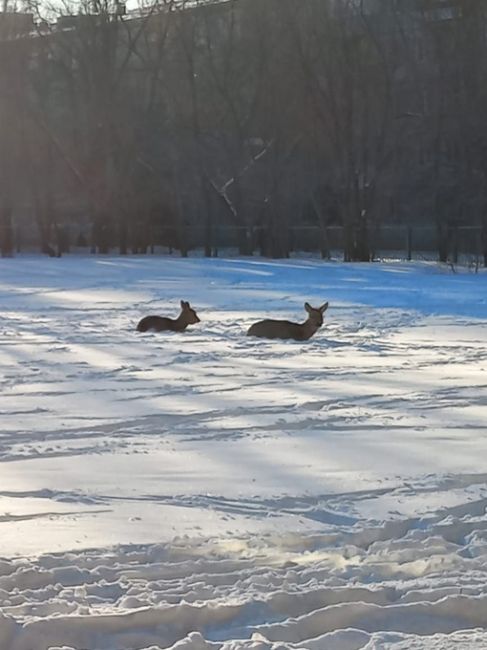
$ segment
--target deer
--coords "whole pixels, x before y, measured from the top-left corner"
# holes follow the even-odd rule
[[[191,307],[189,302],[180,300],[181,312],[176,319],[154,315],[147,316],[141,319],[137,326],[136,331],[141,332],[154,331],[158,332],[163,331],[171,331],[184,332],[188,325],[199,323],[200,319],[195,310]]]
[[[328,301],[318,308],[313,307],[306,301],[304,307],[308,314],[307,320],[303,323],[296,323],[284,320],[277,320],[267,319],[254,323],[247,332],[247,336],[259,337],[273,339],[293,339],[297,341],[305,341],[311,338],[323,324],[323,315],[329,305]]]

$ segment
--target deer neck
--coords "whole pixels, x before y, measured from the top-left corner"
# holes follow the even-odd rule
[[[174,326],[175,330],[181,331],[185,329],[188,325],[188,322],[186,318],[184,313],[182,312],[174,321]]]
[[[319,329],[320,325],[318,324],[309,317],[303,324],[302,322],[302,329],[304,336],[304,338],[308,339],[312,337],[316,332]]]

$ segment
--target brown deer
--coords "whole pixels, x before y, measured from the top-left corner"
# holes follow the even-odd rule
[[[176,320],[167,317],[155,316],[146,316],[139,322],[136,329],[140,332],[155,331],[184,331],[188,325],[194,324],[200,322],[195,310],[191,308],[190,303],[186,301],[180,300],[181,312]]]
[[[301,324],[283,320],[276,320],[268,319],[257,322],[252,325],[247,332],[247,336],[251,336],[275,339],[293,339],[299,341],[304,341],[310,339],[323,324],[323,315],[328,307],[328,302],[317,308],[313,308],[306,302],[304,306],[309,315],[307,320]]]

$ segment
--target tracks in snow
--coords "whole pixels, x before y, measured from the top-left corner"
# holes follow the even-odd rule
[[[331,526],[326,533],[310,535],[291,534],[229,540],[180,538],[169,545],[147,545],[39,556],[36,560],[21,558],[0,561],[0,601],[3,607],[0,622],[0,647],[12,650],[41,650],[64,646],[82,650],[162,648],[224,649],[237,648],[336,648],[342,650],[382,648],[453,648],[456,638],[463,648],[481,648],[487,637],[483,630],[487,625],[487,522],[485,516],[487,498],[419,518],[393,521],[378,526]]]

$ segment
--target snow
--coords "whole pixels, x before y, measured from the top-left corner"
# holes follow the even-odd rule
[[[487,648],[487,274],[426,263],[343,264],[305,259],[285,260],[73,256],[56,260],[25,256],[0,262],[0,650],[133,650],[184,649],[465,650]],[[244,336],[251,323],[266,317],[303,321],[305,300],[316,306],[330,301],[323,328],[307,342],[261,340]],[[177,317],[180,299],[189,300],[203,322],[182,333],[136,333],[136,322],[149,313]]]

